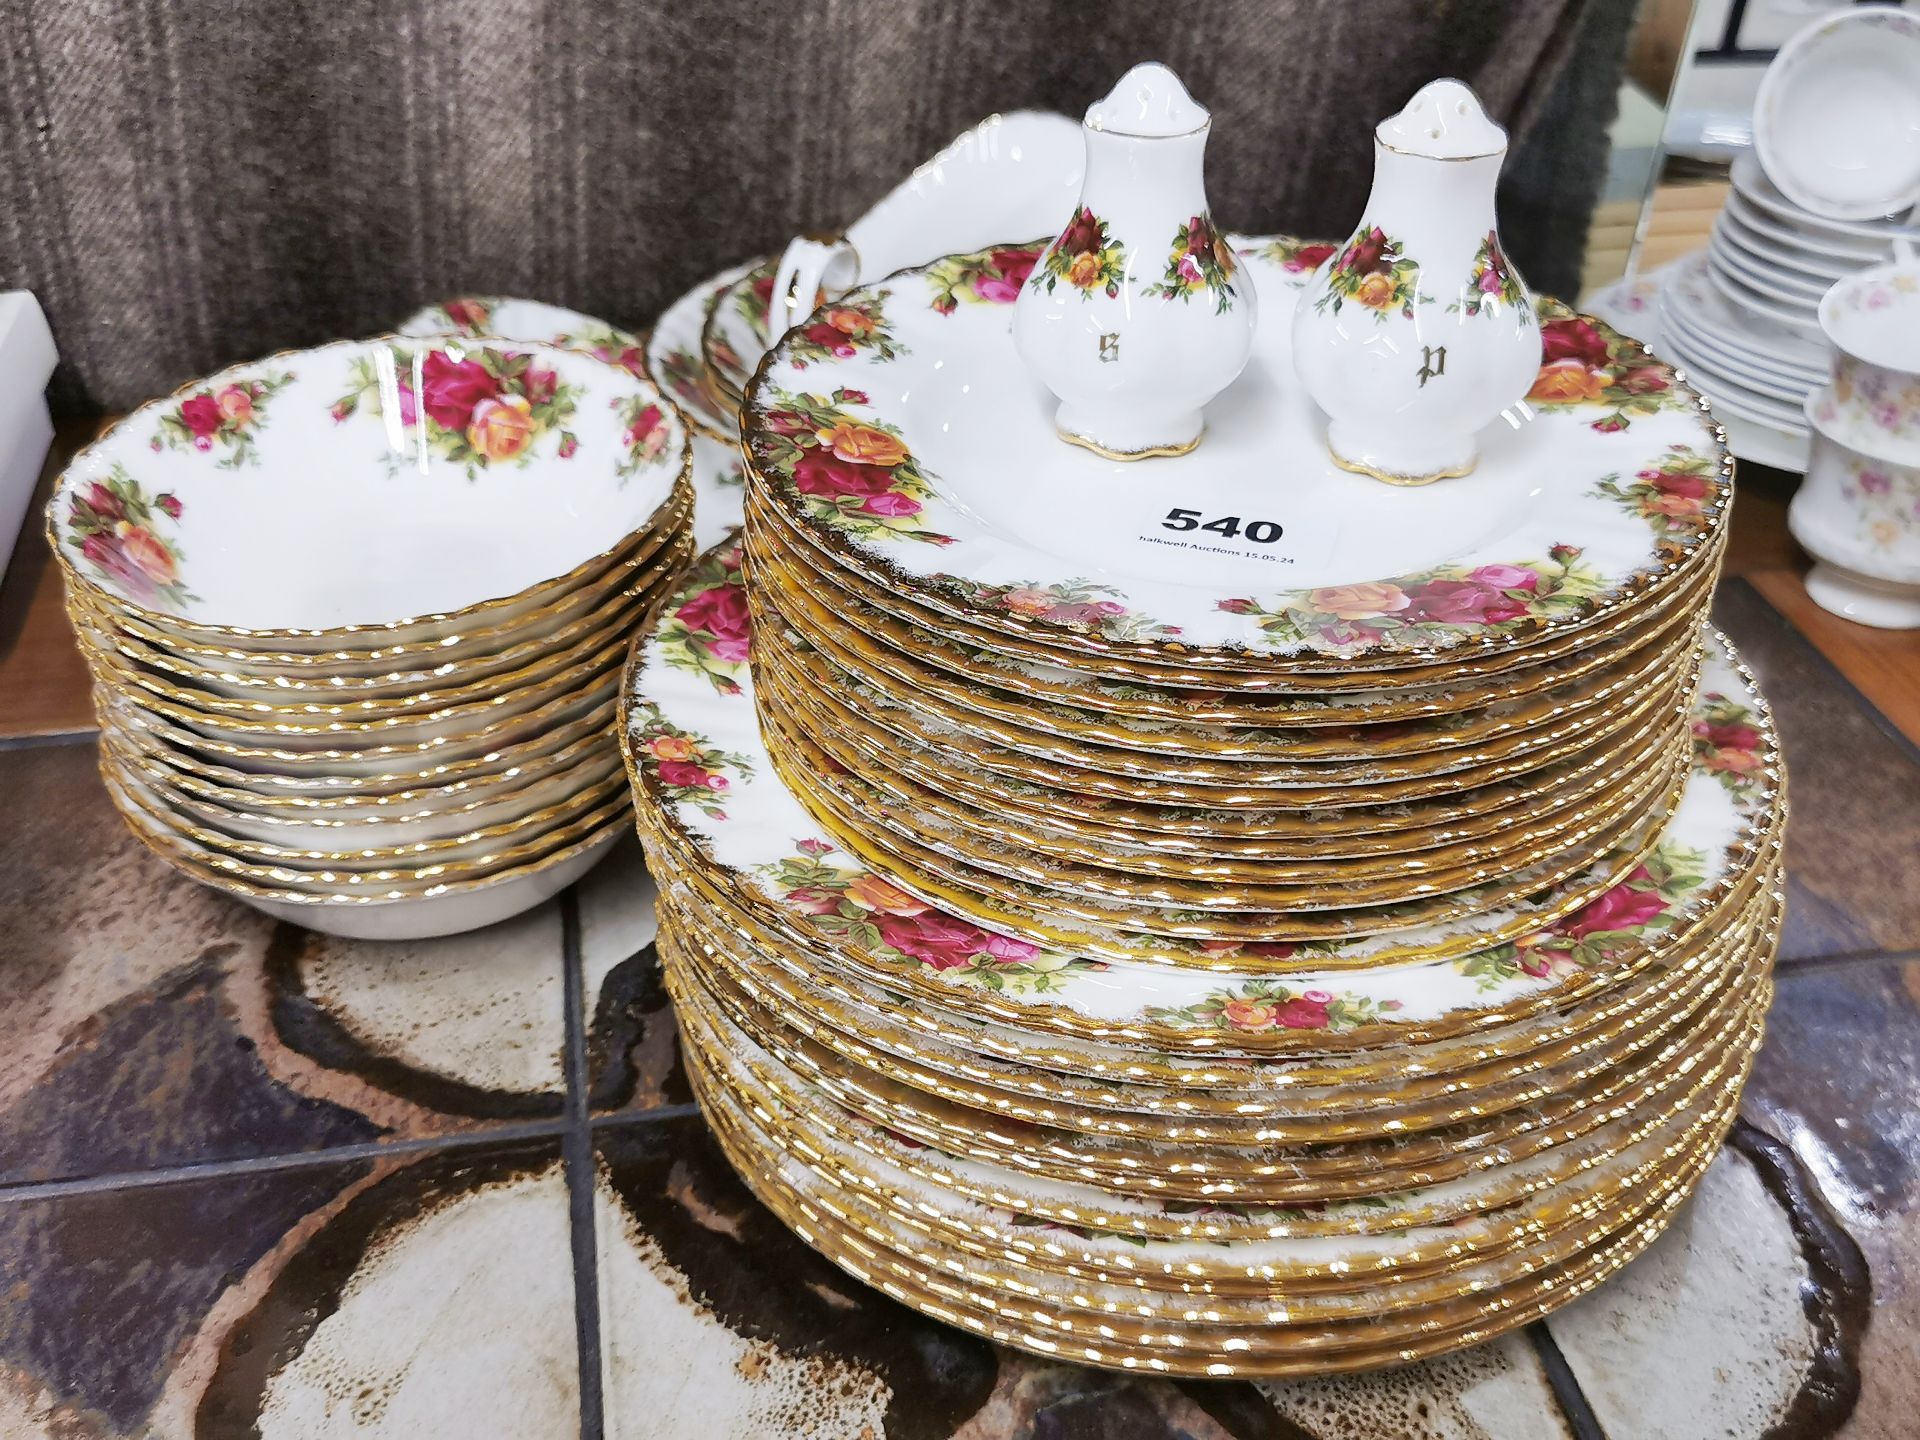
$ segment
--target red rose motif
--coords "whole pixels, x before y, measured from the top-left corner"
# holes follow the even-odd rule
[[[1756,749],[1760,742],[1759,731],[1745,724],[1734,723],[1721,725],[1711,724],[1695,724],[1694,733],[1716,748],[1746,751]]]
[[[155,504],[160,510],[171,518],[178,519],[182,513],[184,508],[183,504],[177,497],[170,493],[164,493],[157,497]]]
[[[1326,1002],[1313,1001],[1303,996],[1288,1001],[1277,1008],[1274,1023],[1283,1028],[1323,1029],[1331,1022]]]
[[[751,637],[751,617],[744,588],[733,585],[721,585],[701,591],[679,607],[675,614],[689,629],[709,633],[718,642],[735,642],[743,651]]]
[[[1019,249],[1004,249],[991,252],[989,262],[994,269],[1016,288],[1026,282],[1037,262],[1038,256],[1035,251]]]
[[[1703,500],[1709,492],[1709,482],[1705,476],[1697,474],[1676,474],[1661,472],[1651,476],[1650,483],[1656,490],[1668,495],[1695,500]]]
[[[848,358],[856,353],[845,332],[831,324],[822,321],[808,325],[801,330],[804,338],[839,358]]]
[[[844,387],[839,393],[839,399],[841,403],[855,405],[866,405],[870,403],[869,396],[863,391]]]
[[[1082,208],[1067,225],[1058,246],[1058,252],[1072,256],[1097,252],[1101,248],[1100,237],[1100,223],[1090,209]]]
[[[426,414],[442,428],[463,432],[467,429],[475,409],[481,402],[500,395],[499,382],[476,360],[455,361],[443,351],[432,351],[425,356],[422,368],[422,401]]]
[[[818,887],[803,887],[788,892],[785,898],[790,906],[804,914],[821,915],[837,913],[841,902],[838,892]]]
[[[458,299],[447,302],[444,308],[444,313],[457,330],[471,334],[482,333],[488,324],[489,314],[487,307],[481,301],[473,299]]]
[[[767,414],[767,425],[774,433],[788,436],[812,432],[815,426],[803,416],[795,412],[775,409]]]
[[[908,917],[879,911],[872,918],[887,945],[938,970],[957,968],[966,964],[974,955],[988,951],[989,939],[986,932],[967,922],[934,910],[926,910]]]
[[[1643,365],[1638,367],[1627,369],[1615,377],[1612,383],[1617,388],[1632,394],[1654,394],[1666,391],[1670,387],[1671,379],[1656,365]]]
[[[127,554],[116,537],[106,532],[96,532],[85,537],[81,546],[82,554],[105,574],[118,583],[128,596],[137,602],[150,600],[158,594],[153,580]]]
[[[179,414],[182,421],[197,440],[208,439],[218,432],[224,419],[218,403],[211,394],[200,394],[181,403]]]
[[[529,368],[522,376],[522,392],[530,403],[537,406],[551,401],[557,393],[559,381],[556,371]]]
[[[803,493],[831,498],[845,496],[870,497],[888,492],[892,487],[892,471],[888,468],[845,461],[824,449],[809,449],[794,465],[794,480],[796,488]]]
[[[1423,620],[1456,625],[1498,624],[1521,616],[1526,612],[1526,604],[1498,590],[1467,580],[1436,579],[1409,590],[1409,615]]]
[[[919,502],[905,495],[888,492],[865,499],[861,508],[868,513],[889,517],[904,517],[919,513],[923,507]]]
[[[1359,276],[1386,272],[1391,268],[1385,257],[1387,239],[1382,229],[1376,226],[1351,244],[1339,263],[1342,270]]]
[[[1595,327],[1583,319],[1568,318],[1547,321],[1542,324],[1543,364],[1570,359],[1577,360],[1590,368],[1604,367],[1608,361],[1606,341]]]
[[[662,783],[678,788],[708,788],[710,774],[703,766],[686,761],[661,761],[658,767],[658,773]]]
[[[1245,598],[1233,598],[1216,602],[1216,608],[1220,611],[1233,614],[1244,615],[1257,613],[1258,607],[1253,600]]]
[[[1523,567],[1499,564],[1491,564],[1478,567],[1467,576],[1470,581],[1499,590],[1521,590],[1532,592],[1537,591],[1538,579],[1537,573]]]
[[[1668,902],[1655,890],[1634,889],[1635,882],[1644,882],[1650,878],[1644,867],[1639,867],[1624,881],[1585,907],[1550,927],[1557,933],[1578,940],[1594,933],[1632,929],[1643,925],[1666,911]]]
[[[1310,244],[1299,247],[1284,263],[1284,268],[1290,272],[1297,273],[1315,270],[1321,265],[1335,252],[1336,247],[1331,244]]]
[[[120,500],[104,485],[97,481],[91,483],[83,503],[96,515],[104,519],[118,520],[124,517],[124,509]]]
[[[776,276],[770,274],[754,279],[752,286],[752,293],[759,299],[763,301],[771,301]]]

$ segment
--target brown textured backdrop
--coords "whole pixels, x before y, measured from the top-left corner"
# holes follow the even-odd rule
[[[49,311],[64,356],[53,394],[61,412],[123,408],[214,367],[288,345],[380,329],[423,301],[463,291],[535,295],[636,326],[722,263],[776,248],[794,230],[841,225],[961,129],[993,110],[1043,106],[1076,113],[1137,59],[1165,58],[1216,113],[1209,183],[1216,213],[1231,228],[1333,234],[1354,221],[1370,179],[1369,127],[1432,76],[1463,77],[1516,133],[1502,220],[1510,250],[1539,289],[1570,289],[1607,155],[1605,135],[1634,6],[1630,0],[1028,0],[992,6],[949,0],[645,0],[4,0],[0,41],[0,288],[31,287]]]

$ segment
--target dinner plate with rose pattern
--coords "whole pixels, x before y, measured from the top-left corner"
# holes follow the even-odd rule
[[[1699,397],[1635,342],[1551,302],[1543,304],[1544,364],[1529,395],[1483,435],[1483,460],[1471,475],[1420,489],[1387,488],[1338,468],[1325,450],[1324,419],[1292,375],[1289,298],[1327,249],[1282,238],[1234,237],[1264,297],[1252,357],[1243,375],[1209,407],[1205,442],[1192,455],[1125,464],[1058,441],[1049,400],[1013,350],[1007,303],[971,281],[975,274],[1025,278],[1032,252],[1014,247],[945,258],[850,293],[782,337],[756,376],[742,424],[766,499],[850,569],[943,612],[1001,630],[1104,652],[1176,656],[1189,665],[1373,668],[1407,664],[1409,656],[1491,652],[1583,626],[1702,568],[1730,498],[1729,459]]]
[[[635,650],[623,694],[625,741],[644,826],[667,828],[679,846],[704,857],[716,876],[862,978],[1017,1027],[1188,1051],[1324,1048],[1333,1035],[1348,1047],[1456,1032],[1567,1002],[1668,947],[1756,872],[1779,820],[1781,773],[1772,723],[1761,697],[1722,636],[1711,639],[1692,719],[1694,766],[1673,815],[1646,861],[1594,902],[1525,936],[1450,959],[1356,968],[1377,942],[1365,939],[1321,943],[1329,969],[1278,977],[1234,969],[1246,945],[1220,946],[1192,968],[1094,960],[1003,935],[922,902],[835,845],[774,773],[753,705],[748,609],[736,541],[703,555]],[[1453,939],[1445,925],[1430,940]]]

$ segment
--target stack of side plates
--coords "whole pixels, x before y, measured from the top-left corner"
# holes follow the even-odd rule
[[[1920,228],[1895,219],[1844,220],[1818,216],[1794,204],[1768,180],[1753,154],[1743,152],[1732,168],[1733,188],[1713,230],[1708,248],[1670,268],[1663,277],[1657,347],[1684,368],[1721,412],[1775,433],[1804,455],[1808,432],[1801,402],[1828,377],[1827,348],[1816,317],[1819,301],[1835,281],[1890,259],[1893,239],[1920,236]]]
[[[1044,1354],[1193,1375],[1285,1375],[1378,1365],[1468,1345],[1579,1295],[1634,1257],[1673,1216],[1721,1139],[1758,1042],[1778,932],[1781,783],[1773,731],[1749,677],[1700,619],[1717,568],[1731,487],[1717,433],[1673,371],[1592,320],[1546,307],[1547,361],[1521,424],[1491,435],[1474,476],[1394,493],[1332,465],[1312,405],[1290,385],[1289,301],[1325,246],[1236,238],[1262,302],[1254,358],[1192,457],[1124,466],[1060,444],[1012,352],[1000,292],[967,277],[1017,267],[1011,247],[946,258],[836,302],[869,318],[858,346],[822,346],[800,326],[778,342],[748,394],[749,505],[743,541],[704,556],[634,654],[623,727],[641,827],[662,892],[662,952],[699,1098],[733,1161],[773,1211],[837,1263],[929,1314]]]
[[[73,461],[48,508],[50,535],[67,574],[70,614],[93,673],[103,776],[116,803],[142,841],[185,872],[280,917],[341,933],[397,939],[474,928],[535,904],[585,870],[624,826],[627,807],[611,720],[627,638],[691,555],[687,436],[673,406],[631,371],[576,350],[492,341],[374,341],[337,343],[230,369],[136,411]]]

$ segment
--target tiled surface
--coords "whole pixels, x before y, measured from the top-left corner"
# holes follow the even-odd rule
[[[646,879],[629,845],[558,902],[486,935],[384,948],[312,938],[175,878],[126,836],[97,788],[87,743],[0,750],[0,754],[0,1436],[448,1435],[1129,1437],[1514,1440],[1829,1434],[1857,1373],[1862,1396],[1847,1435],[1907,1437],[1920,1397],[1911,1362],[1920,1335],[1920,961],[1920,885],[1920,764],[1753,591],[1731,583],[1719,612],[1779,711],[1793,774],[1791,955],[1748,1112],[1791,1150],[1724,1156],[1700,1205],[1616,1284],[1541,1326],[1481,1351],[1387,1375],[1271,1386],[1187,1385],[1080,1370],[1017,1356],[919,1318],[841,1275],[765,1216],[725,1168],[692,1110],[653,956]],[[1830,1206],[1871,1262],[1873,1322],[1857,1342],[1865,1293],[1827,1219]]]

